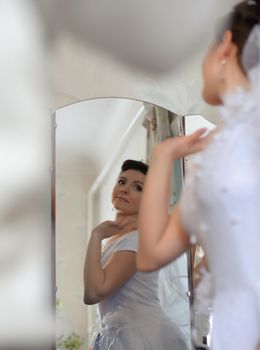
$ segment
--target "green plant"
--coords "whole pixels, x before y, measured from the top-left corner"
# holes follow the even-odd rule
[[[73,331],[68,337],[64,338],[64,336],[61,336],[59,339],[58,344],[58,348],[64,350],[79,350],[81,346],[82,344],[83,346],[83,341],[81,337],[75,333]]]
[[[56,298],[56,307],[57,311],[59,308],[60,310],[62,306],[62,302],[60,298]]]

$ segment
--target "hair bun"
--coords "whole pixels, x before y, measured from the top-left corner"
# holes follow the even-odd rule
[[[250,27],[251,26],[257,24],[260,22],[260,0],[248,0],[237,4],[234,8],[233,11],[233,15],[237,16],[237,17],[241,23],[245,22],[246,23],[251,23]]]
[[[247,3],[248,6],[253,8],[252,9],[252,11],[255,6],[256,8],[255,7],[256,12],[257,13],[255,13],[258,19],[259,22],[260,18],[260,0],[248,0]]]
[[[233,8],[230,14],[224,17],[221,21],[219,26],[220,30],[219,37],[223,38],[222,37],[225,30],[230,30],[232,33],[232,39],[233,43],[237,46],[238,50],[237,55],[239,63],[242,69],[246,72],[247,70],[242,61],[243,61],[242,57],[245,46],[249,37],[255,26],[260,24],[260,0],[244,0],[244,1],[237,3]]]
[[[250,6],[257,6],[258,7],[260,3],[260,1],[258,0],[247,0],[247,5]]]

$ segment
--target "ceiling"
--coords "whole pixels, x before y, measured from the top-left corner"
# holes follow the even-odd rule
[[[143,102],[126,99],[105,98],[90,100],[68,106],[57,111],[56,116],[56,121],[57,125],[56,132],[56,173],[83,173],[98,174],[122,142],[128,132],[129,126],[141,127],[143,117],[137,115],[143,107]]]

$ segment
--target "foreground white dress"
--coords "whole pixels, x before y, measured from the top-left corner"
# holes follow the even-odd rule
[[[204,278],[198,288],[200,302],[200,308],[202,312],[209,307],[210,302],[208,296],[212,294],[213,321],[212,334],[212,350],[256,350],[256,345],[260,340],[260,116],[258,102],[255,95],[241,90],[227,96],[220,111],[222,122],[206,150],[197,155],[191,160],[187,174],[180,204],[182,221],[193,242],[197,241],[205,250],[209,266],[210,274],[205,274]]]
[[[158,293],[158,271],[150,273],[142,273],[138,272],[124,285],[116,292],[98,304],[98,325],[95,330],[95,338],[93,345],[93,350],[187,350],[186,344],[179,330],[163,312],[159,302]],[[136,231],[127,234],[109,243],[102,252],[102,264],[104,266],[113,253],[124,250],[137,252],[138,240],[138,234]]]

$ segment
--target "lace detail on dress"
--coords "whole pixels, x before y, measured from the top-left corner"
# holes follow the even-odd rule
[[[212,312],[212,318],[213,324],[211,338],[214,350],[230,349],[234,350],[255,349],[260,337],[259,329],[260,315],[260,285],[259,281],[260,241],[259,229],[260,225],[259,209],[260,205],[260,179],[259,175],[260,163],[260,64],[258,59],[258,64],[248,71],[248,77],[252,85],[246,89],[240,88],[223,96],[223,105],[220,109],[222,123],[206,149],[201,153],[202,161],[196,163],[187,174],[185,185],[182,192],[181,207],[182,222],[189,233],[195,235],[206,254],[212,275],[208,271],[203,271],[203,277],[195,292],[195,302],[194,306],[195,318],[201,320]],[[255,30],[256,39],[252,43],[259,51],[260,39],[260,25]]]
[[[226,94],[223,98],[223,106],[219,107],[219,111],[220,119],[225,126],[228,126],[229,123],[233,121],[237,123],[244,120],[246,121],[250,118],[250,114],[252,110],[256,109],[256,98],[252,90],[253,89],[247,90],[241,87],[235,90],[234,92],[230,92]]]

